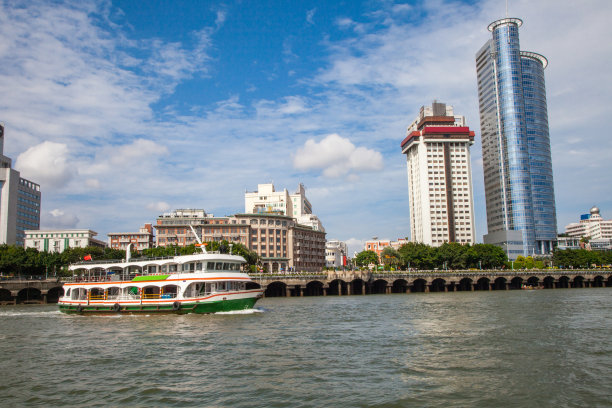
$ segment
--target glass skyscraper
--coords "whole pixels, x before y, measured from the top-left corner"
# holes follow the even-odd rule
[[[492,36],[477,53],[476,57],[486,202],[488,234],[484,238],[484,242],[502,246],[513,260],[519,255],[528,255],[549,253],[553,246],[557,233],[554,191],[544,76],[544,70],[548,63],[545,57],[539,54],[520,50],[518,30],[523,22],[517,18],[505,18],[491,23],[488,28]]]

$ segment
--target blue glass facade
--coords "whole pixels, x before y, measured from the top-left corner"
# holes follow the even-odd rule
[[[535,53],[521,52],[518,30],[523,21],[513,18],[495,21],[489,26],[492,36],[476,55],[479,95],[488,230],[489,234],[505,231],[520,231],[522,236],[522,254],[527,255],[549,252],[556,237],[556,218],[544,80],[545,58]],[[510,242],[500,243],[509,247]]]

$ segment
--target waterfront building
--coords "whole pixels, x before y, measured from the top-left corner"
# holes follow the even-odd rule
[[[347,265],[346,259],[348,251],[346,243],[338,240],[330,240],[326,242],[325,249],[325,257],[326,267],[331,268],[339,268],[343,267]]]
[[[154,237],[152,224],[148,223],[141,227],[138,232],[108,233],[109,246],[114,249],[126,250],[129,244],[132,244],[132,249],[140,251],[145,249],[154,248]]]
[[[501,246],[513,260],[519,255],[547,254],[553,249],[557,234],[556,215],[544,72],[548,62],[541,54],[520,50],[518,29],[523,24],[519,18],[505,18],[492,23],[487,27],[493,35],[476,54],[476,62],[478,86],[488,233],[484,238],[484,242]]]
[[[599,208],[595,206],[590,209],[588,214],[582,214],[578,223],[571,223],[565,226],[565,232],[568,236],[572,237],[596,239],[612,239],[612,220],[605,220],[601,217]]]
[[[34,248],[39,251],[52,252],[56,252],[60,253],[69,248],[84,248],[92,246],[94,247],[107,248],[106,242],[93,238],[98,235],[97,232],[87,229],[67,229],[65,230],[24,230],[25,240],[24,248]]]
[[[475,240],[475,233],[473,211],[473,195],[470,152],[470,147],[474,142],[474,132],[466,126],[464,117],[454,115],[452,106],[434,101],[431,106],[421,107],[419,115],[408,128],[406,138],[401,142],[402,153],[406,155],[408,180],[411,241],[438,247],[446,242],[457,242],[463,244],[473,244]]]
[[[0,244],[5,244],[23,246],[25,238],[25,230],[32,230],[40,228],[41,193],[39,185],[20,176],[20,172],[12,168],[12,160],[3,154],[4,142],[4,126],[0,123]]]
[[[261,265],[271,272],[298,271],[316,272],[322,270],[325,265],[325,233],[300,224],[292,217],[276,213],[261,213],[241,214],[225,217],[215,217],[201,209],[197,210],[178,210],[158,217],[156,226],[157,245],[162,246],[176,245],[186,246],[197,242],[190,225],[203,242],[224,241],[231,243],[239,243],[256,253],[260,258]]]

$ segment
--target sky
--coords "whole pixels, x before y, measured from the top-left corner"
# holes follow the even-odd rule
[[[5,126],[5,153],[23,177],[40,184],[42,193],[41,228],[90,228],[106,241],[106,233],[135,231],[161,214],[180,208],[202,208],[218,217],[244,212],[244,191],[255,191],[258,184],[273,182],[277,190],[295,191],[301,182],[330,239],[348,241],[350,253],[361,248],[364,239],[399,239],[410,235],[406,164],[399,145],[420,108],[435,100],[452,105],[477,135],[471,150],[477,242],[487,233],[479,126],[475,54],[490,37],[487,24],[506,16],[505,0],[459,1],[324,0],[298,1],[192,1],[0,0],[0,120]],[[596,204],[605,219],[612,218],[612,140],[607,124],[612,116],[612,37],[610,1],[509,0],[507,15],[523,19],[520,35],[521,49],[542,54],[550,61],[545,73],[559,232]]]

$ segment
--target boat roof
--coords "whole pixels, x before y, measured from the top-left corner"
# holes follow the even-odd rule
[[[86,261],[82,261],[69,266],[69,270],[73,270],[84,269],[89,270],[99,268],[105,269],[118,268],[123,269],[132,266],[142,267],[147,266],[156,265],[160,266],[174,264],[182,264],[190,262],[202,262],[207,261],[216,262],[229,261],[242,263],[246,263],[245,259],[241,256],[237,255],[214,253],[201,253],[189,255],[181,255],[168,257],[146,258],[133,258],[128,261],[122,260]]]

